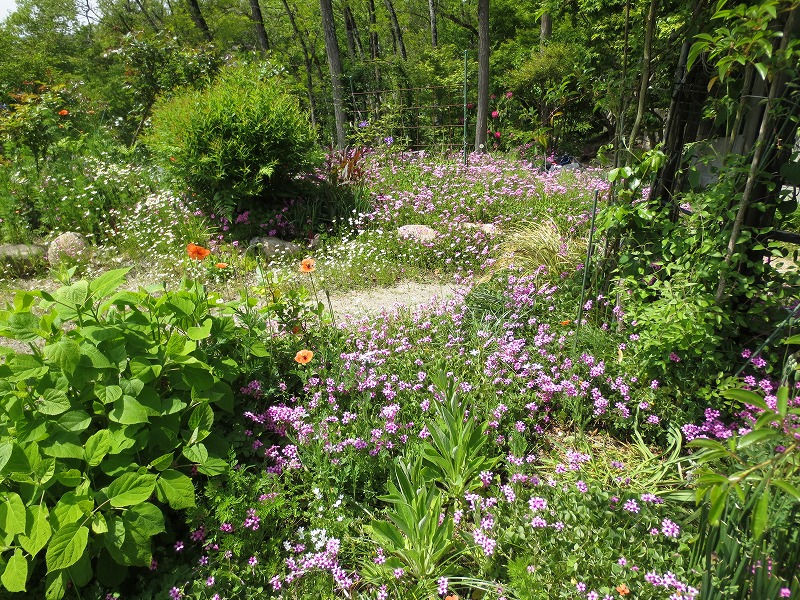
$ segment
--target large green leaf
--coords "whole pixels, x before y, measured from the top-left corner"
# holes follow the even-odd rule
[[[156,535],[165,531],[164,517],[162,512],[154,505],[148,502],[144,502],[130,508],[123,513],[123,519],[128,529],[135,529],[144,536],[151,537]]]
[[[24,534],[26,530],[27,518],[27,514],[24,503],[18,494],[13,492],[8,492],[0,497],[0,528],[4,534],[9,535],[20,534]]]
[[[5,587],[10,592],[22,592],[26,591],[26,582],[28,574],[28,563],[26,559],[22,554],[22,550],[18,548],[10,558],[0,579]]]
[[[139,424],[148,422],[150,414],[150,410],[139,402],[133,397],[126,395],[113,403],[113,408],[109,415],[109,420],[126,425]]]
[[[29,342],[37,340],[41,336],[39,332],[39,318],[30,312],[17,312],[10,314],[6,322],[8,333],[14,338],[23,342]]]
[[[106,386],[101,384],[96,384],[94,389],[95,396],[104,404],[109,404],[119,399],[123,396],[123,391],[121,387],[117,385],[110,385]]]
[[[87,545],[89,532],[88,528],[78,523],[68,523],[55,532],[49,542],[46,554],[46,563],[49,572],[67,568],[77,562],[85,550]]]
[[[39,413],[52,416],[56,416],[62,414],[71,408],[70,400],[65,392],[61,390],[51,388],[46,390],[36,406]]]
[[[101,299],[107,296],[116,290],[125,280],[125,276],[131,267],[124,268],[108,271],[103,274],[89,283],[88,290],[94,300]]]
[[[146,384],[158,378],[161,372],[161,365],[156,363],[151,363],[146,357],[133,357],[129,363],[130,370],[132,375]]]
[[[57,365],[62,371],[68,375],[72,375],[80,362],[81,352],[81,348],[79,344],[70,338],[62,337],[57,343],[46,346],[44,350],[44,355],[47,360]]]
[[[112,507],[122,507],[131,506],[146,501],[152,494],[156,485],[156,474],[128,472],[123,474],[111,483],[106,490],[106,494]]]
[[[201,326],[195,327],[189,327],[187,330],[187,336],[192,340],[196,341],[208,338],[211,334],[211,330],[213,322],[211,318],[206,318]]]
[[[754,540],[759,540],[763,534],[766,528],[768,519],[768,511],[770,496],[769,489],[762,490],[762,492],[754,508],[752,520],[752,532]]]
[[[156,486],[158,498],[161,502],[167,502],[171,508],[178,510],[188,508],[195,506],[195,490],[192,480],[186,475],[171,469],[166,469],[159,477]]]
[[[57,426],[65,432],[80,433],[86,430],[91,423],[91,416],[87,413],[81,410],[72,410],[62,415],[57,421]]]
[[[60,600],[65,596],[69,579],[66,571],[59,570],[49,572],[45,581],[45,600]]]
[[[40,447],[44,455],[56,458],[62,458],[84,460],[84,449],[80,442],[80,440],[76,434],[66,433],[60,433],[50,437],[48,441],[41,444]]]
[[[750,390],[736,389],[722,391],[722,396],[731,399],[757,407],[763,410],[769,410],[769,408],[766,404],[762,396]]]
[[[114,364],[110,362],[108,358],[97,348],[90,344],[86,343],[81,346],[81,355],[80,364],[85,367],[91,367],[97,369],[106,369],[117,368]]]
[[[27,535],[19,535],[18,540],[23,549],[34,557],[47,543],[51,536],[51,527],[48,521],[48,513],[47,508],[43,505],[35,505],[27,509],[31,525],[30,530]]]
[[[2,472],[7,463],[8,464],[13,452],[13,445],[10,441],[4,440],[0,442],[0,472]]]
[[[111,448],[111,434],[107,429],[103,429],[90,436],[86,441],[84,447],[85,459],[90,467],[95,467],[99,465]]]

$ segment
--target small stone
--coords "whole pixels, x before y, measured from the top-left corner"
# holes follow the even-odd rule
[[[473,223],[467,222],[463,223],[463,227],[467,229],[479,229],[484,233],[488,235],[494,235],[497,233],[497,229],[496,225],[489,223]]]
[[[403,239],[413,239],[422,242],[431,242],[439,235],[437,231],[427,226],[418,224],[413,224],[409,225],[404,225],[398,228],[398,235]]]
[[[49,245],[47,252],[47,259],[52,266],[56,265],[64,260],[76,261],[85,258],[88,245],[86,240],[81,234],[74,232],[65,232],[54,239]]]
[[[303,247],[293,242],[288,241],[275,237],[268,236],[252,238],[249,247],[254,247],[260,250],[268,258],[273,258],[288,254],[296,254],[303,251]]]

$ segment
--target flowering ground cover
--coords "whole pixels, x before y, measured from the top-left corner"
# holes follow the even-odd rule
[[[233,247],[235,225],[254,218],[210,219],[219,232],[181,242],[172,269],[200,281],[174,296],[112,296],[86,309],[139,339],[166,323],[164,344],[132,360],[109,421],[127,425],[176,423],[182,433],[174,442],[137,431],[132,444],[153,456],[136,465],[154,484],[139,500],[164,512],[134,515],[110,483],[75,508],[55,504],[49,526],[91,530],[93,536],[72,562],[48,549],[46,561],[22,541],[19,555],[31,572],[53,567],[86,597],[229,598],[564,598],[599,599],[800,598],[798,519],[798,394],[791,361],[785,370],[743,347],[720,390],[686,400],[675,379],[657,377],[638,362],[642,326],[629,316],[627,302],[597,288],[580,297],[593,191],[609,189],[601,171],[542,173],[530,164],[477,155],[467,164],[413,154],[377,157],[365,165],[364,184],[369,205],[345,218],[308,255],[277,258],[268,264]],[[371,318],[328,312],[326,290],[372,286],[411,277],[434,277],[456,282],[458,293],[417,307],[394,306]],[[69,371],[72,359],[62,358],[73,342],[116,353],[97,325],[81,323],[68,334],[29,318],[32,296],[3,313],[3,335],[52,335],[36,368]],[[170,205],[187,221],[205,216],[164,194],[151,196],[141,216],[170,225],[157,207]],[[138,379],[163,403],[138,417],[126,417]],[[3,376],[26,382],[34,367],[12,350],[4,350]],[[438,235],[426,241],[403,238],[396,229],[409,223],[430,226]],[[125,540],[139,535],[143,518],[151,519],[146,548],[129,559]],[[191,478],[194,501],[179,502],[164,480],[184,483]],[[98,522],[107,496],[117,512],[102,517],[127,533],[116,539]],[[98,473],[85,478],[117,477],[124,465],[88,460]],[[285,227],[282,208],[256,226],[269,232]],[[99,565],[110,557],[129,569],[115,581]],[[96,560],[96,574],[76,580],[68,571]],[[676,367],[692,360],[687,348],[667,348]],[[74,282],[56,297],[65,302],[84,289]],[[2,582],[11,590],[20,576],[8,566]],[[1,388],[5,397],[23,397],[22,386]],[[733,381],[734,371],[750,359],[743,381]],[[72,454],[50,452],[71,469]],[[76,359],[101,364],[90,349]],[[73,320],[72,312],[59,307],[58,319]],[[91,418],[102,422],[103,406]]]

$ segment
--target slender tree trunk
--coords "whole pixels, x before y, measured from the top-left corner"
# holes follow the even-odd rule
[[[344,16],[348,53],[351,59],[355,60],[357,57],[363,60],[363,50],[357,25],[349,5],[345,2],[343,12]]]
[[[155,33],[159,33],[160,29],[153,18],[145,8],[141,0],[134,0],[149,24]]]
[[[552,35],[552,15],[548,12],[544,12],[541,17],[540,32],[540,49],[543,51],[545,45],[550,39]]]
[[[254,24],[259,45],[262,52],[267,52],[269,49],[269,40],[264,25],[262,12],[260,7],[259,0],[249,0],[251,9],[251,18]]]
[[[637,110],[633,126],[629,138],[628,147],[633,148],[637,138],[645,110],[650,77],[650,63],[651,59],[652,43],[656,22],[656,16],[658,5],[658,0],[651,0],[648,13],[646,27],[644,44],[642,69],[641,76]]]
[[[478,88],[477,111],[475,143],[475,151],[486,152],[488,116],[489,94],[489,0],[478,0],[478,33],[479,41],[478,64]]]
[[[397,17],[392,0],[384,0],[384,4],[389,14],[391,28],[394,38],[397,42],[399,47],[401,57],[403,60],[407,60],[407,55],[402,32]]]
[[[428,0],[429,16],[430,23],[431,43],[433,48],[436,48],[438,45],[438,39],[437,18],[435,0]]]
[[[343,152],[346,148],[345,123],[346,119],[343,102],[342,69],[336,35],[332,4],[332,0],[320,0],[320,9],[324,34],[326,51],[331,79],[337,148]]]
[[[309,104],[310,117],[313,125],[316,126],[316,111],[313,87],[313,63],[309,48],[305,41],[305,37],[301,32],[297,24],[293,13],[288,4],[288,0],[281,0],[295,35],[300,44],[303,53],[306,78],[306,87]]]
[[[210,30],[203,16],[199,5],[198,0],[187,0],[187,4],[190,15],[194,23],[205,39],[210,43],[213,39]]]
[[[379,49],[376,13],[374,0],[368,0],[367,5],[368,9],[369,31],[369,36],[370,56],[373,61],[377,61],[379,54]]]

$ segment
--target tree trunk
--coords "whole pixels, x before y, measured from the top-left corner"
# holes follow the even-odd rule
[[[155,33],[159,33],[160,29],[153,18],[145,8],[141,1],[142,0],[134,0],[149,24]]]
[[[346,37],[349,57],[354,61],[357,57],[363,60],[363,50],[357,25],[349,5],[345,2],[343,10],[345,23]]]
[[[332,5],[332,0],[320,0],[320,9],[331,81],[337,146],[340,151],[344,151],[347,145],[345,133],[345,115],[343,103],[342,70],[336,33]]]
[[[379,54],[378,34],[377,29],[377,23],[374,0],[368,0],[367,5],[368,9],[369,31],[369,36],[370,56],[373,61],[377,61]]]
[[[477,111],[475,143],[475,152],[486,152],[488,116],[489,92],[489,0],[478,0],[478,33],[479,41],[478,64],[478,88]]]
[[[628,147],[633,148],[637,138],[646,106],[647,92],[649,86],[652,43],[656,22],[656,14],[658,6],[658,0],[651,0],[647,19],[644,44],[642,69],[641,76],[637,110],[633,126],[629,138]]]
[[[438,45],[438,39],[437,18],[436,11],[435,0],[428,0],[429,16],[430,23],[431,43],[433,48],[436,48]]]
[[[288,0],[282,0],[284,8],[289,18],[294,33],[300,44],[303,53],[306,76],[306,86],[311,120],[313,125],[316,126],[316,110],[313,89],[313,61],[308,47],[305,41],[305,37],[301,32],[295,20],[294,15],[288,4]]]
[[[205,39],[210,43],[213,39],[210,30],[201,12],[198,0],[187,0],[188,9],[191,17],[194,23]]]
[[[389,14],[391,28],[394,38],[397,42],[399,47],[401,57],[403,60],[407,60],[407,55],[403,36],[393,4],[392,0],[384,0],[384,4]]]
[[[254,24],[259,45],[262,52],[267,52],[269,49],[269,42],[264,25],[262,12],[260,7],[259,0],[250,0],[251,14],[251,18]]]
[[[541,17],[540,32],[540,45],[542,49],[550,39],[552,35],[552,15],[548,12],[544,12]]]

